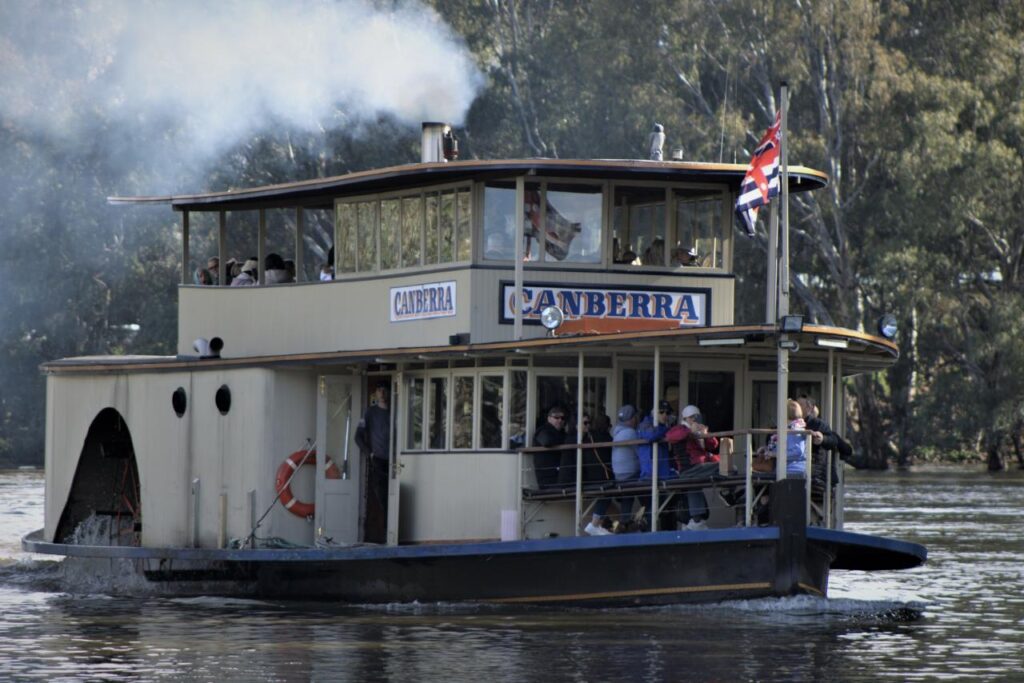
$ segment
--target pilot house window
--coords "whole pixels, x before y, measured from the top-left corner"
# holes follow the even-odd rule
[[[472,247],[472,205],[470,188],[465,186],[442,190],[351,201],[339,201],[336,206],[335,242],[337,246],[335,270],[337,274],[382,271],[470,260]]]

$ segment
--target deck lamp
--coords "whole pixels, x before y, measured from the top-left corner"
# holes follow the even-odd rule
[[[898,324],[896,318],[891,314],[885,314],[878,320],[878,329],[881,335],[887,339],[894,339],[898,331]]]
[[[542,325],[547,329],[552,332],[558,329],[564,322],[564,314],[560,308],[556,306],[547,306],[540,312],[540,320]]]
[[[802,332],[803,324],[803,316],[799,315],[786,315],[781,317],[779,323],[781,333],[798,333]]]

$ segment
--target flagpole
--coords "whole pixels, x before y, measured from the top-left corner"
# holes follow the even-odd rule
[[[779,210],[777,206],[769,206],[770,213],[769,220],[769,238],[767,252],[767,272],[765,320],[767,324],[775,324],[778,319],[777,299],[778,289],[778,269],[779,255],[778,251],[779,223]]]
[[[781,198],[779,210],[773,213],[773,223],[777,213],[781,211],[781,227],[779,231],[778,277],[777,313],[774,323],[780,326],[782,317],[789,314],[789,223],[788,200],[788,85],[783,81],[780,90],[780,167]],[[788,347],[788,336],[780,333],[777,348],[777,427],[776,480],[785,479],[788,446],[787,433],[788,424],[787,409],[788,387]]]

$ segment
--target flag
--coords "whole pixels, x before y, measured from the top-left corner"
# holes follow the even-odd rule
[[[777,113],[774,123],[766,132],[756,148],[741,185],[740,193],[736,203],[736,211],[743,223],[748,235],[752,237],[755,233],[755,225],[759,208],[763,205],[767,205],[770,199],[779,195],[780,189],[780,135],[781,113]]]

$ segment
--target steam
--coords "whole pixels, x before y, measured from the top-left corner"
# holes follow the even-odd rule
[[[348,127],[355,129],[383,114],[411,126],[425,119],[460,123],[483,81],[465,47],[433,10],[413,2],[397,3],[388,12],[377,10],[367,0],[275,0],[161,1],[84,0],[67,4],[21,0],[3,3],[0,12],[0,117],[51,139],[77,141],[101,125],[107,137],[128,148],[160,144],[181,163],[206,161],[256,131],[281,128],[315,132]]]

